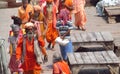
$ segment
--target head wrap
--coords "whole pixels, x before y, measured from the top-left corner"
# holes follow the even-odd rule
[[[13,24],[10,26],[12,29],[12,31],[19,31],[20,29],[21,28],[17,25]]]
[[[46,0],[46,2],[53,2],[53,0]]]
[[[65,4],[64,2],[65,6],[69,6],[68,7],[73,5],[73,1],[71,0],[65,0]]]
[[[34,26],[34,24],[30,22],[29,22],[25,24],[25,28],[35,27]]]
[[[35,11],[40,11],[41,9],[42,8],[38,5],[35,5],[34,8]]]

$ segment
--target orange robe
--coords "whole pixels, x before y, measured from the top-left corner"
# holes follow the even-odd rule
[[[48,11],[46,5],[44,8],[44,15],[46,15],[47,25],[48,25],[46,33],[46,38],[47,42],[52,43],[54,45],[55,44],[55,40],[58,36],[58,33],[56,27],[56,10],[57,10],[55,5],[53,3],[52,10],[51,12]]]
[[[37,64],[36,59],[34,52],[34,40],[33,38],[31,42],[27,40],[29,39],[26,38],[26,52],[24,58],[24,62],[23,62],[21,67],[22,67],[25,72],[29,71],[33,70],[31,71],[36,70],[41,70],[41,68],[39,64]],[[22,38],[18,41],[18,45],[16,49],[16,59],[19,60],[20,60],[22,56],[22,52],[23,46],[22,48],[23,42],[23,38]],[[45,43],[43,39],[41,38],[43,37],[39,37],[38,40],[39,43],[41,47],[44,47],[45,45]],[[43,54],[45,55],[46,53],[45,54],[46,51],[42,49]],[[26,74],[27,74],[27,73],[26,72]]]
[[[75,16],[75,24],[76,26],[80,26],[81,27],[85,25],[87,20],[86,17],[85,11],[84,6],[85,8],[85,2],[86,4],[85,0],[73,0],[74,7],[75,11],[74,10]]]
[[[57,9],[57,13],[58,13],[59,1],[60,0],[54,0],[54,4],[55,4]]]
[[[40,23],[40,31],[44,39],[45,35],[44,36],[45,28],[44,20],[45,16],[44,15],[41,11],[39,17],[38,15],[38,20]]]
[[[19,7],[18,10],[18,15],[21,20],[22,18],[22,23],[28,22],[30,17],[29,14],[29,12],[32,12],[33,15],[33,9],[32,5],[28,4],[26,8],[26,10],[22,7],[24,6]],[[22,28],[24,28],[24,24],[22,24]]]
[[[70,71],[68,64],[64,61],[59,61],[61,62],[57,62],[53,64],[53,74],[62,74],[59,68],[61,68],[64,73],[67,74],[71,74]],[[59,66],[59,67],[58,68],[58,66]]]

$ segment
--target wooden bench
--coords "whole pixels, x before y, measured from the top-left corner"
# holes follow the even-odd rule
[[[112,23],[110,24],[115,23],[116,23],[116,16],[119,16],[120,14],[120,6],[111,6],[107,7],[104,7],[105,14],[107,17],[107,18],[108,23]]]
[[[100,52],[96,51],[98,52],[83,52],[69,53],[67,54],[68,58],[68,63],[73,74],[80,74],[80,72],[84,70],[87,72],[84,74],[92,74],[88,71],[92,70],[95,71],[97,68],[98,73],[94,73],[97,74],[119,74],[119,65],[120,61],[116,55],[115,55],[113,51],[98,51]],[[101,69],[107,69],[111,72],[109,73],[99,73],[98,69],[99,70]]]
[[[78,48],[88,45],[90,46],[94,45],[93,46],[97,45],[101,45],[102,46],[106,49],[110,50],[114,50],[114,42],[112,41],[114,41],[112,36],[110,32],[84,32],[80,33],[81,32],[77,33],[71,33],[71,39],[74,49],[75,52]]]

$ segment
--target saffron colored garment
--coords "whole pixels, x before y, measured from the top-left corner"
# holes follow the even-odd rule
[[[55,6],[56,4],[57,12],[58,13],[59,1],[60,0],[54,0]]]
[[[40,74],[40,70],[31,70],[29,71],[24,71],[24,74]]]
[[[75,16],[75,24],[76,26],[80,26],[81,27],[85,25],[87,20],[86,17],[85,11],[84,7],[86,2],[84,1],[86,0],[73,0],[74,7],[75,11],[74,10]]]
[[[45,33],[44,35],[45,30],[45,26],[44,21],[45,17],[43,13],[41,11],[37,19],[39,21],[40,25],[40,31],[42,35],[43,39],[45,37]]]
[[[65,74],[70,74],[70,70],[68,64],[64,61],[60,61],[53,64],[53,74],[62,74],[63,71]],[[60,70],[61,67],[62,73]]]
[[[37,65],[36,58],[34,52],[34,40],[33,38],[31,42],[29,41],[28,41],[27,37],[25,37],[26,41],[26,51],[25,49],[26,53],[25,51],[24,62],[22,64],[22,66],[21,66],[25,72],[28,71],[35,70],[38,69],[36,70],[41,70],[41,67],[38,63]],[[17,60],[20,60],[23,54],[22,52],[23,46],[22,48],[23,42],[23,38],[21,38],[18,43],[18,45],[16,49],[16,56]],[[43,37],[38,37],[38,41],[41,47],[44,47],[45,46],[45,42],[44,41],[42,38]],[[41,51],[44,52],[46,51],[44,50]],[[28,74],[29,74],[29,73],[25,73]],[[33,72],[32,74],[34,74]],[[44,54],[45,53],[43,53],[43,54]],[[30,74],[31,74],[32,73],[30,73]],[[35,74],[36,74],[36,73],[35,72]]]
[[[26,8],[26,10],[22,7],[24,6],[19,7],[18,10],[18,14],[19,18],[23,21],[21,22],[24,23],[28,22],[30,18],[29,13],[31,12],[33,15],[33,9],[32,5],[28,4]],[[24,24],[22,24],[22,28],[24,28]]]
[[[44,8],[44,15],[46,15],[47,24],[48,26],[47,25],[46,38],[47,42],[52,43],[54,45],[55,44],[55,40],[58,36],[58,33],[56,27],[56,6],[53,4],[51,4],[48,8],[47,4]]]

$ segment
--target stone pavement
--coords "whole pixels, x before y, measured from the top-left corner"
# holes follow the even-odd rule
[[[118,39],[120,39],[120,28],[119,30],[120,26],[120,23],[112,24],[108,24],[104,18],[100,17],[97,16],[95,9],[95,7],[86,7],[87,21],[86,26],[87,30],[85,32],[92,32],[99,31],[97,32],[102,31],[108,31],[112,33],[113,37],[113,38]],[[12,21],[10,17],[12,15],[17,15],[17,8],[10,8],[8,9],[0,9],[0,36],[4,38],[6,40],[5,42],[6,50],[8,47],[8,43],[7,41],[8,35],[10,28],[10,24],[12,24]],[[59,52],[59,47],[57,44],[55,47],[56,51],[48,50],[47,51],[49,58],[49,62],[45,64],[42,65],[43,69],[43,73],[41,74],[52,74],[52,54],[55,52]],[[84,32],[82,31],[78,30],[75,30],[71,32],[77,32],[75,33],[80,32]],[[8,60],[9,62],[9,57]]]

